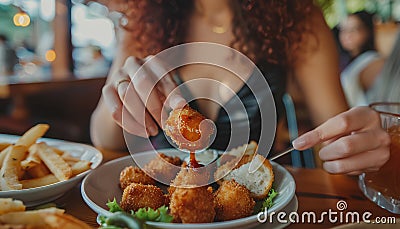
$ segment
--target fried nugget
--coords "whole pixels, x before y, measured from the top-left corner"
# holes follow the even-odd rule
[[[168,136],[177,144],[179,148],[183,149],[187,149],[193,151],[197,149],[201,149],[207,146],[211,135],[214,131],[214,127],[205,123],[204,127],[200,127],[200,123],[207,118],[201,114],[187,105],[182,108],[176,109],[172,111],[167,119],[163,128],[167,136]],[[204,134],[204,136],[201,135]]]
[[[120,174],[120,185],[122,189],[124,189],[129,185],[132,183],[137,183],[155,185],[155,180],[150,177],[142,170],[138,167],[130,166],[122,170]]]
[[[244,186],[239,184],[233,180],[231,181],[224,181],[219,188],[214,194],[216,217],[216,221],[224,221],[237,219],[249,216],[253,213],[255,202],[251,195],[250,191]]]
[[[203,186],[208,183],[208,182],[210,178],[210,174],[205,170],[201,170],[195,169],[188,167],[181,167],[181,169],[173,181],[168,189],[169,195],[169,197],[171,197],[176,188],[192,188],[196,187]]]
[[[125,188],[123,193],[122,198],[120,205],[126,212],[132,210],[136,211],[141,208],[148,207],[153,208],[151,209],[156,209],[168,203],[168,201],[161,189],[153,185],[148,185],[132,183]]]
[[[177,188],[174,192],[171,197],[170,204],[170,212],[173,217],[175,222],[190,223],[210,223],[214,221],[215,215],[215,211],[214,198],[211,190],[204,186],[203,187],[191,188]]]
[[[158,180],[165,180],[169,182],[174,178],[179,171],[179,167],[181,166],[182,162],[180,158],[176,156],[175,157],[164,155],[166,154],[161,153],[160,154],[149,162],[143,169],[147,173],[153,177],[158,178],[160,179]]]

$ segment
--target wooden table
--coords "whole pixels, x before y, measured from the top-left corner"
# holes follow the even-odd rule
[[[320,169],[310,169],[286,167],[292,174],[296,182],[296,195],[298,199],[298,214],[313,211],[318,215],[329,210],[338,211],[336,205],[339,200],[347,201],[347,211],[356,211],[360,213],[368,211],[373,214],[370,219],[377,217],[388,216],[397,216],[382,209],[364,197],[357,184],[357,177],[353,177],[344,175],[331,175]],[[90,209],[84,202],[80,194],[80,187],[76,187],[71,191],[56,201],[57,206],[65,209],[66,212],[82,220],[93,227],[97,227],[96,220],[97,214]],[[305,224],[292,224],[287,228],[327,228],[339,225],[330,223],[328,219],[322,223],[313,225]],[[107,151],[102,150],[104,157],[104,162],[120,157],[128,155],[128,153],[123,153]]]

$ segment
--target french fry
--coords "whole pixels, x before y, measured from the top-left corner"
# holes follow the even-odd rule
[[[41,163],[41,160],[37,154],[35,149],[37,146],[37,144],[33,144],[28,150],[29,154],[28,154],[27,158],[22,161],[21,162],[21,166],[23,170],[28,170],[28,169],[33,167]]]
[[[92,162],[91,164],[91,162],[82,160],[77,162],[71,166],[73,176],[77,175],[90,169],[91,167]]]
[[[45,222],[44,218],[47,215],[55,214],[60,215],[64,213],[64,210],[55,208],[54,207],[52,208],[48,208],[44,209],[27,211],[17,212],[13,212],[7,213],[3,215],[0,215],[0,222],[5,223],[3,224],[29,225],[30,227],[37,228],[53,228],[48,226],[47,222]]]
[[[91,227],[90,226],[75,218],[69,215],[65,214],[50,214],[52,215],[47,215],[44,219],[44,220],[47,224],[49,226],[52,228],[74,229],[91,229]]]
[[[26,147],[21,145],[16,145],[18,146],[12,146],[10,151],[8,153],[4,159],[3,166],[0,170],[0,189],[4,191],[9,190],[18,190],[22,189],[22,184],[18,181],[21,169],[21,162],[26,156],[28,152]]]
[[[55,183],[59,181],[53,174],[51,174],[38,178],[31,179],[25,180],[21,180],[20,183],[22,184],[22,188],[25,189],[38,187],[47,185]]]
[[[46,133],[49,128],[49,125],[47,124],[38,124],[27,131],[20,137],[16,143],[16,145],[23,145],[29,148],[32,145],[40,138]]]
[[[55,147],[51,147],[50,145],[50,148],[52,148],[54,152],[61,156],[65,153],[64,151]]]
[[[7,147],[11,145],[11,143],[4,143],[0,142],[0,152],[7,148]]]
[[[41,163],[35,166],[30,168],[27,170],[26,171],[31,177],[35,178],[39,178],[50,174],[51,173],[49,169],[47,167],[42,161]]]
[[[80,161],[80,159],[72,156],[70,153],[66,152],[62,154],[62,158],[67,162],[76,162]]]
[[[25,207],[22,201],[18,200],[14,200],[11,198],[0,198],[0,215],[2,215],[9,212],[14,212],[25,211]]]
[[[10,151],[12,146],[10,146],[6,148],[0,152],[0,168],[2,167],[3,163],[4,160],[6,156],[9,152]]]
[[[52,148],[48,147],[46,143],[38,143],[37,152],[40,158],[49,169],[57,178],[58,180],[63,181],[69,179],[72,175],[72,170],[70,166],[57,154],[54,152]]]

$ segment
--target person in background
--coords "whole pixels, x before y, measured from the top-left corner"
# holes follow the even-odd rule
[[[345,53],[344,58],[349,57],[349,62],[341,73],[341,82],[348,103],[350,107],[367,105],[368,103],[366,95],[374,80],[381,70],[383,66],[384,60],[378,53],[375,48],[374,28],[373,19],[373,15],[364,11],[360,11],[349,15],[339,26],[339,38],[340,44]]]
[[[400,32],[398,32],[397,37],[390,55],[386,60],[381,73],[377,77],[367,95],[369,102],[400,102]]]
[[[8,75],[12,75],[14,72],[14,66],[18,63],[18,59],[16,55],[15,51],[8,42],[7,36],[0,34],[0,76]]]
[[[228,46],[245,54],[260,68],[269,84],[275,99],[278,116],[282,117],[282,97],[286,90],[286,79],[289,74],[293,74],[302,90],[316,128],[296,139],[293,144],[296,149],[303,150],[324,142],[324,146],[319,152],[325,170],[331,173],[359,174],[363,171],[379,169],[389,158],[390,136],[381,128],[379,114],[368,107],[358,107],[349,110],[340,84],[337,52],[332,34],[325,22],[321,10],[314,6],[312,0],[288,0],[284,1],[266,0],[262,1],[232,0],[159,0],[155,1],[141,0],[119,1],[126,20],[122,20],[125,29],[120,30],[116,55],[100,100],[91,120],[91,135],[94,146],[110,149],[127,149],[122,129],[133,135],[129,140],[139,149],[141,139],[149,138],[154,145],[160,145],[166,141],[161,130],[161,109],[164,103],[160,98],[167,98],[176,86],[171,75],[167,75],[160,80],[156,92],[161,96],[153,97],[151,104],[139,95],[150,91],[148,85],[152,85],[152,71],[158,72],[161,65],[151,66],[145,78],[141,77],[139,82],[134,78],[133,94],[128,98],[135,103],[128,102],[125,97],[130,81],[141,65],[139,60],[143,61],[165,49],[180,44],[190,42],[212,42]],[[243,85],[243,81],[228,71],[224,71],[214,66],[192,64],[178,69],[180,80],[184,82],[203,77],[208,77],[223,83],[237,94],[248,110],[251,133],[256,134],[260,132],[259,108],[255,99],[245,95],[252,94]],[[212,119],[217,127],[216,142],[222,142],[229,137],[226,127],[229,120],[219,107],[206,100],[197,102],[199,112]],[[173,109],[179,108],[186,104],[185,100],[176,93],[165,105]],[[192,94],[201,93],[216,94],[215,88],[197,85],[189,89]],[[127,125],[122,125],[122,111]],[[217,57],[230,59],[217,53]],[[217,148],[224,148],[223,143]],[[251,72],[247,75],[251,80]]]

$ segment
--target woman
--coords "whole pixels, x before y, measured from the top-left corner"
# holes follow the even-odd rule
[[[125,102],[124,97],[129,84],[126,73],[132,76],[141,65],[134,57],[143,59],[164,49],[181,43],[197,41],[207,41],[229,46],[244,53],[262,69],[264,74],[270,76],[269,83],[277,103],[278,113],[281,112],[279,102],[285,89],[286,76],[289,72],[295,76],[303,91],[315,124],[320,126],[297,139],[293,144],[299,150],[306,149],[320,143],[327,143],[320,151],[320,157],[324,161],[324,168],[330,173],[348,173],[355,174],[365,170],[376,170],[386,162],[389,156],[388,147],[390,140],[388,136],[380,127],[379,115],[368,108],[358,108],[347,111],[346,101],[340,87],[336,48],[333,39],[320,11],[309,1],[290,0],[284,1],[259,1],[199,0],[193,1],[181,0],[169,1],[165,0],[149,1],[132,0],[118,5],[124,10],[127,20],[123,20],[126,29],[121,31],[117,55],[114,62],[99,104],[92,117],[91,133],[93,142],[96,146],[115,149],[121,149],[126,147],[121,129],[123,106],[128,112],[124,117],[130,125],[124,125],[125,130],[132,134],[157,140],[160,133],[161,120],[160,101],[153,99],[151,103],[141,102],[140,91],[149,83],[150,77],[133,87],[137,92],[135,105]],[[225,83],[239,95],[243,82],[234,77],[229,73],[210,66],[189,65],[179,69],[180,79],[185,82],[201,76],[205,76]],[[224,125],[224,115],[218,112],[219,107],[203,101],[198,103],[199,111],[215,121],[217,125]],[[161,80],[161,89],[157,93],[167,97],[174,87],[170,75]],[[175,102],[169,104],[173,108],[180,107],[186,102],[180,97],[175,95]],[[191,93],[195,94],[199,91],[211,89],[207,88],[192,88]],[[137,141],[137,147],[144,138],[136,137],[130,141]],[[259,120],[255,117],[251,122]]]
[[[364,11],[361,11],[350,15],[339,25],[339,38],[341,46],[350,58],[350,61],[341,74],[341,81],[348,102],[351,107],[366,105],[368,104],[367,94],[374,81],[376,76],[378,75],[382,68],[384,61],[379,55],[375,48],[373,17],[374,16]]]

